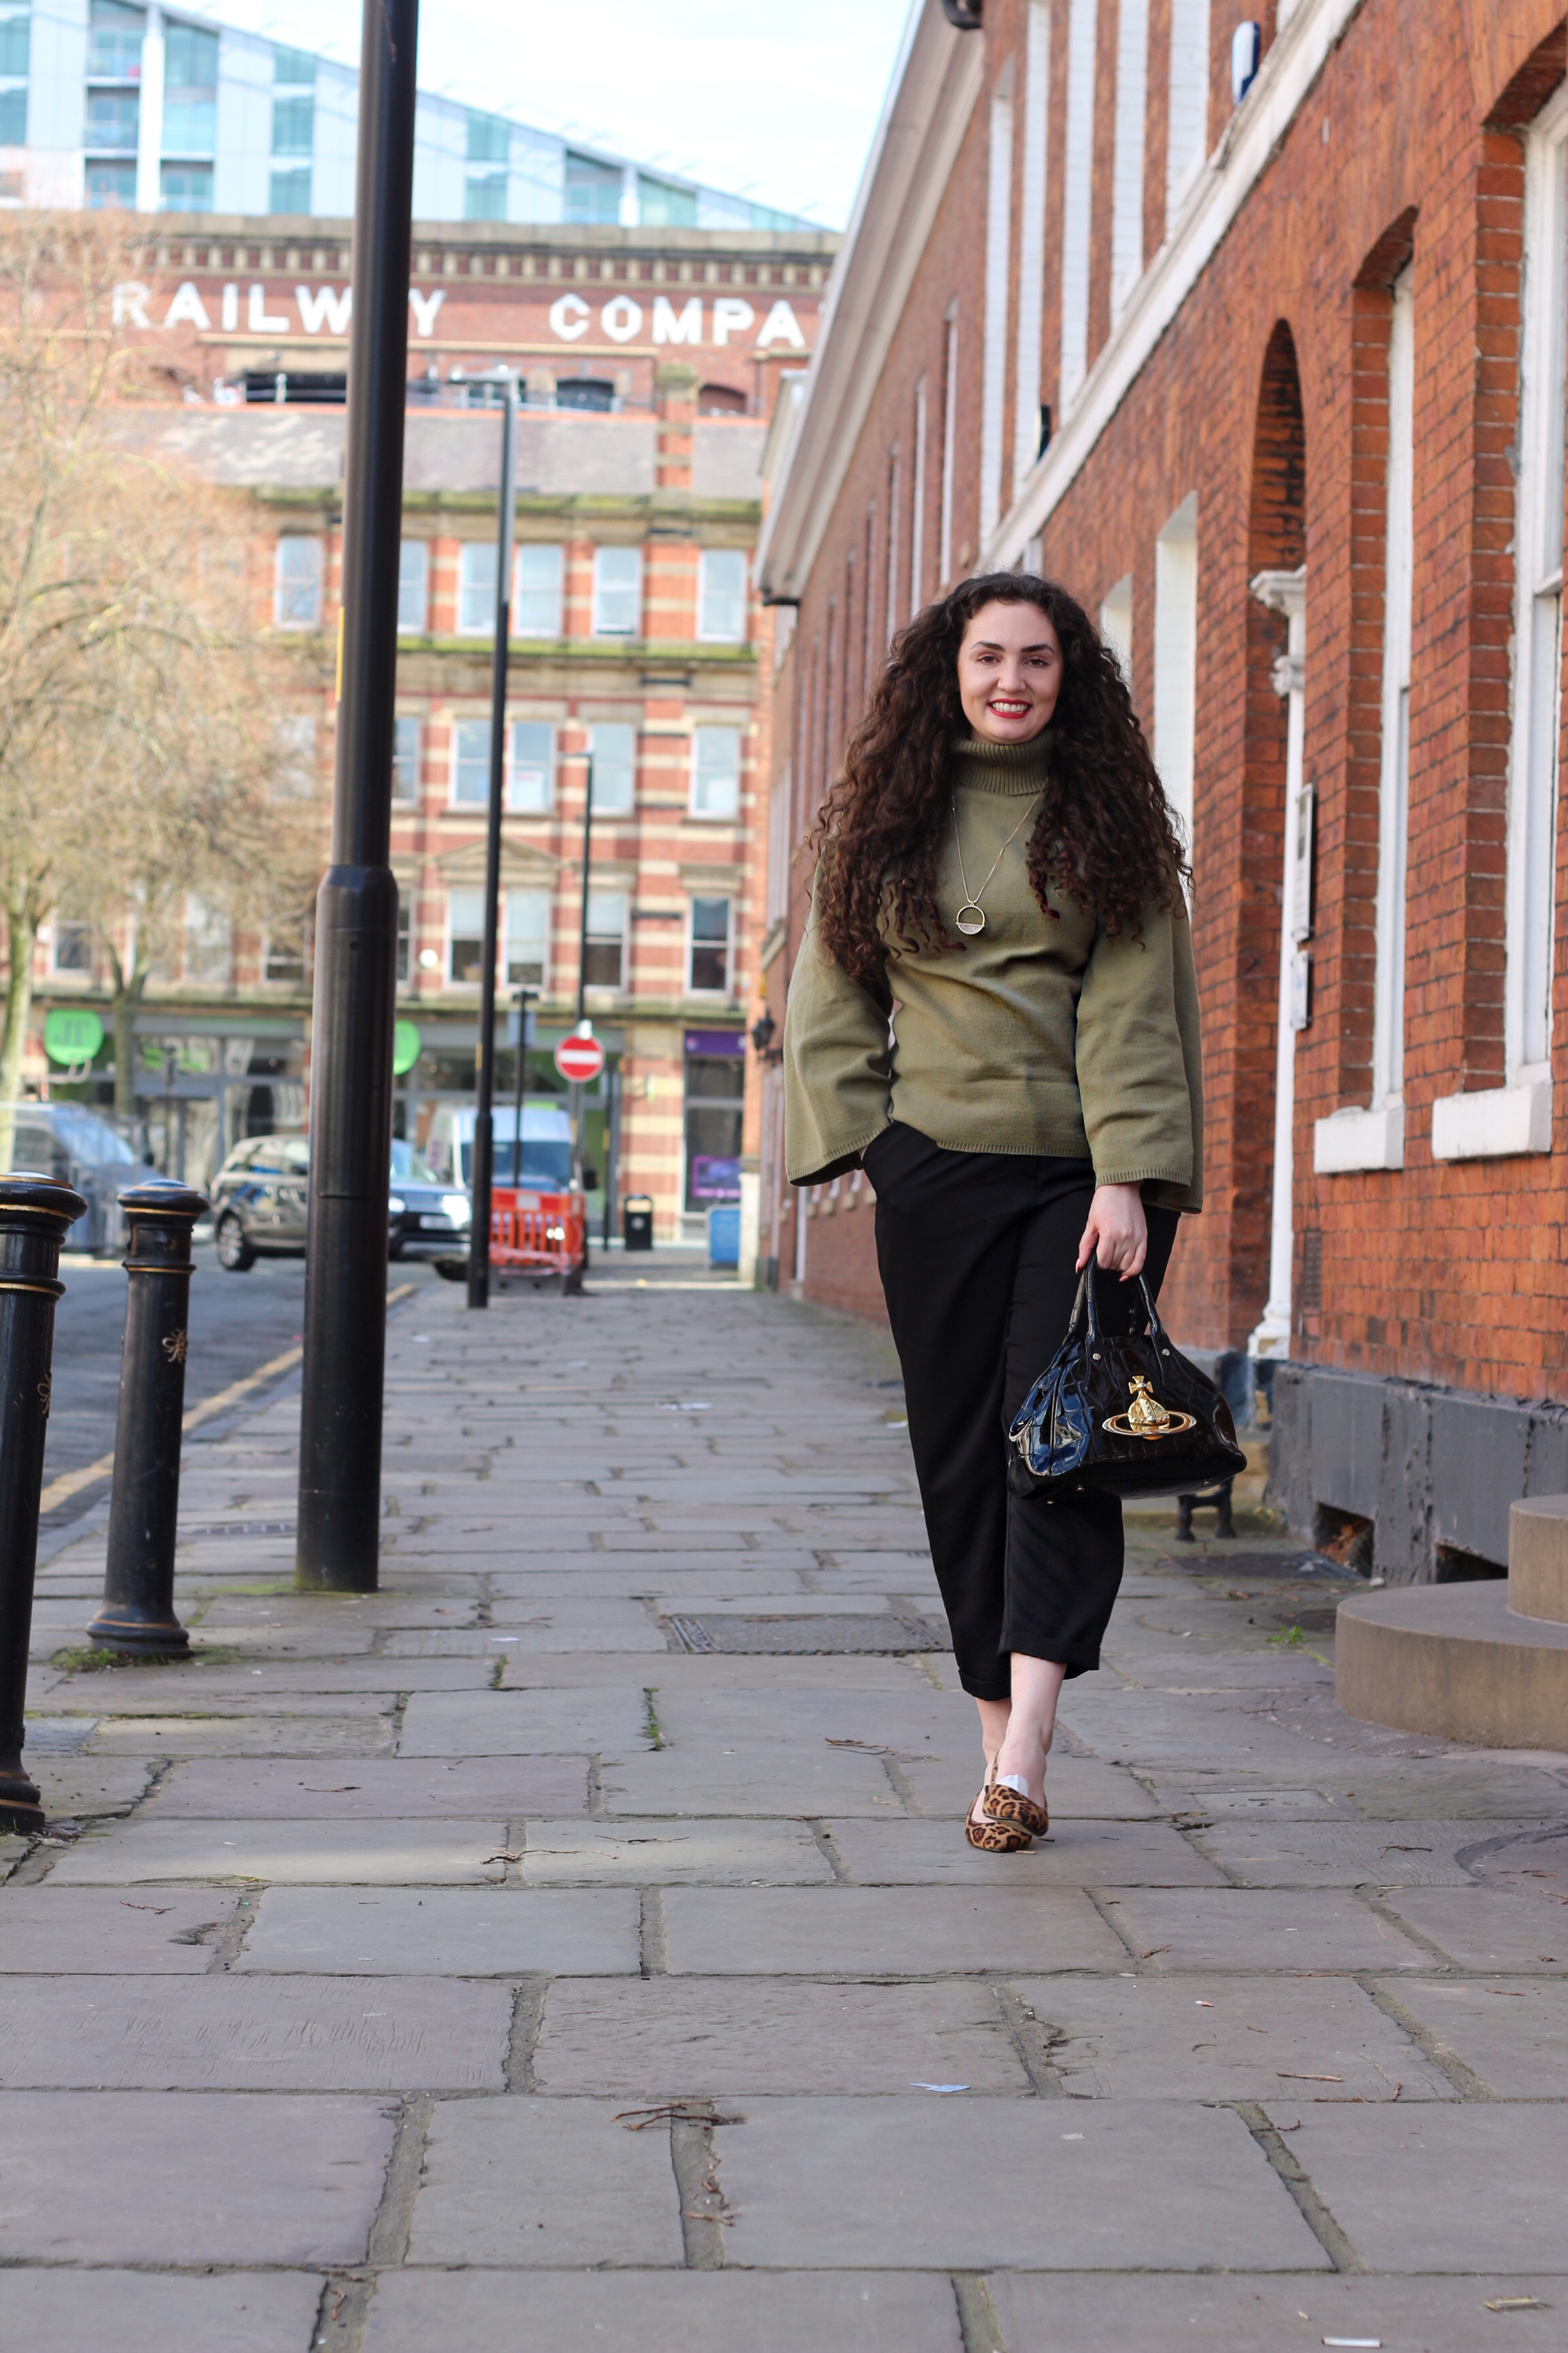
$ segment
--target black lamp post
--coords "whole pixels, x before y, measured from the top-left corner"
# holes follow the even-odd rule
[[[365,0],[362,40],[344,506],[342,611],[340,617],[339,713],[331,860],[318,897],[312,1043],[312,1097],[296,1579],[305,1588],[368,1592],[377,1585],[398,888],[389,865],[398,576],[401,529],[418,0]]]
[[[509,648],[513,530],[516,381],[509,373],[504,387],[498,526],[481,1001],[476,1061],[476,1122],[472,1152],[469,1264],[467,1303],[471,1310],[488,1308],[492,1190],[496,979],[499,947],[499,902],[504,768],[505,710]]]

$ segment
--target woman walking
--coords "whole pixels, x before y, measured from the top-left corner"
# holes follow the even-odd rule
[[[1201,1081],[1196,998],[1179,839],[1117,662],[1079,606],[1059,586],[1020,573],[967,580],[901,632],[821,815],[812,919],[790,984],[785,1034],[788,1176],[805,1187],[862,1164],[873,1179],[879,1263],[901,1366],[927,1529],[963,1685],[978,1704],[986,1774],[965,1828],[972,1845],[1015,1852],[1048,1827],[1044,1773],[1063,1678],[1095,1669],[1123,1567],[1121,1507],[1116,1497],[1012,1491],[1006,1427],[1065,1336],[1080,1269],[1096,1262],[1105,1325],[1130,1333],[1136,1293],[1115,1292],[1141,1272],[1158,1289],[1183,1211],[1201,1207]]]

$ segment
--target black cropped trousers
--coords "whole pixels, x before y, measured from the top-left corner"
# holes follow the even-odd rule
[[[1006,1431],[1023,1400],[1064,1339],[1079,1280],[1074,1264],[1095,1186],[1089,1160],[951,1151],[898,1123],[874,1140],[863,1156],[876,1193],[876,1236],[879,1268],[904,1382],[911,1441],[931,1552],[963,1688],[980,1699],[1008,1697],[1012,1651],[1064,1664],[1069,1676],[1096,1668],[1124,1565],[1121,1503],[1115,1496],[1016,1495],[1008,1492]],[[1100,1274],[1095,1296],[1104,1329],[1130,1333],[1142,1303],[1138,1286]],[[1177,1213],[1150,1207],[1146,1280],[1157,1294],[1176,1237]]]

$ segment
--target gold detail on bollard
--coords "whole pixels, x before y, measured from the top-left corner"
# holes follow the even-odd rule
[[[1115,1434],[1151,1440],[1176,1434],[1195,1427],[1195,1417],[1166,1409],[1154,1395],[1148,1377],[1136,1375],[1130,1384],[1130,1405],[1124,1413],[1105,1419],[1103,1429]]]
[[[172,1364],[183,1364],[186,1361],[188,1350],[187,1330],[182,1329],[163,1337],[162,1345]]]
[[[52,1376],[46,1376],[37,1386],[37,1391],[45,1417],[48,1415],[50,1409],[52,1395]]]

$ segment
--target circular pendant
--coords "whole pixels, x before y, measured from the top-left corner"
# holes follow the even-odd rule
[[[960,933],[973,937],[982,933],[985,927],[986,919],[983,910],[974,902],[965,902],[956,913],[955,924]]]

